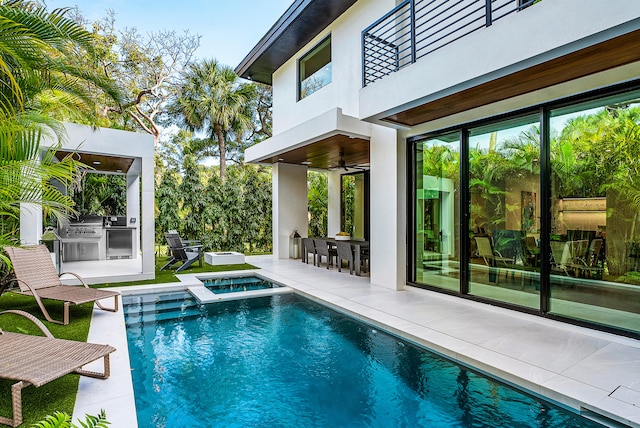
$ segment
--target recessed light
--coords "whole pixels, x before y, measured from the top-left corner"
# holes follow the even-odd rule
[[[99,161],[93,161],[92,163],[95,165],[99,165],[102,163]]]
[[[117,169],[116,171],[117,173],[121,173],[124,172],[120,169]]]
[[[282,158],[278,158],[278,162],[281,162],[285,160]]]
[[[300,163],[303,165],[310,165],[313,163],[309,161],[304,161]]]

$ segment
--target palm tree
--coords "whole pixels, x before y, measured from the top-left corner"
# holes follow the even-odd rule
[[[54,157],[56,146],[42,154],[40,144],[44,136],[55,142],[64,137],[64,126],[54,118],[53,110],[59,118],[84,117],[90,121],[95,114],[93,101],[99,96],[108,96],[117,101],[120,93],[111,82],[97,77],[86,71],[77,58],[80,53],[91,52],[91,34],[80,25],[66,16],[68,9],[58,9],[50,12],[35,2],[23,0],[0,1],[0,228],[0,245],[17,244],[16,231],[19,226],[20,203],[33,203],[42,207],[45,214],[58,217],[67,215],[73,206],[73,201],[51,184],[51,178],[70,186],[76,179],[80,165],[69,156],[59,162]],[[0,261],[9,262],[0,255]]]
[[[179,89],[178,96],[170,108],[171,113],[181,118],[185,126],[190,130],[204,132],[207,136],[209,149],[215,148],[217,138],[217,154],[214,150],[210,154],[218,155],[220,160],[220,176],[223,181],[226,175],[226,134],[232,131],[237,134],[249,129],[252,125],[251,116],[246,107],[249,103],[253,95],[254,89],[252,85],[240,83],[238,77],[231,67],[219,64],[216,60],[204,60],[190,66],[185,74],[183,82]]]
[[[43,121],[45,117],[56,117],[63,120],[74,119],[92,124],[96,123],[96,98],[105,96],[120,103],[121,93],[114,82],[91,71],[86,62],[93,54],[93,35],[68,16],[69,9],[57,9],[51,12],[35,2],[26,0],[11,0],[0,4],[0,79],[3,83],[0,87],[0,118],[29,114],[37,122]]]

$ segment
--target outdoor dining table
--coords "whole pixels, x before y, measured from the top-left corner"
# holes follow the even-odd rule
[[[364,249],[369,249],[369,241],[359,240],[343,240],[340,242],[345,242],[350,244],[353,252],[354,252],[354,262],[355,274],[359,276],[361,275],[361,251]],[[336,239],[332,237],[321,238],[332,245],[336,243]]]

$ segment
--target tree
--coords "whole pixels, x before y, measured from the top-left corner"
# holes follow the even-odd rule
[[[63,217],[72,211],[73,200],[51,184],[52,178],[70,187],[75,181],[80,167],[84,166],[68,156],[59,162],[54,157],[56,146],[42,154],[39,144],[45,135],[55,142],[64,137],[64,128],[54,117],[84,117],[90,120],[98,93],[117,102],[119,93],[111,82],[79,68],[78,52],[92,52],[92,35],[67,16],[67,8],[48,12],[44,7],[32,2],[16,0],[0,4],[0,96],[0,211],[2,231],[0,245],[17,244],[16,232],[19,226],[20,203],[31,203],[42,207],[46,216]],[[0,256],[7,265],[9,260]]]
[[[174,170],[165,170],[160,181],[156,186],[155,198],[156,206],[155,226],[156,234],[156,242],[164,242],[164,233],[170,230],[179,230],[181,223],[179,214],[181,199],[179,189],[178,173]]]
[[[178,95],[171,105],[171,110],[174,116],[180,119],[189,130],[204,132],[207,137],[208,147],[217,147],[217,154],[220,160],[220,177],[224,182],[226,175],[226,134],[233,130],[236,134],[251,128],[251,118],[248,114],[247,106],[254,92],[254,86],[247,84],[241,83],[232,68],[220,64],[215,60],[204,60],[189,66],[179,90]]]
[[[109,97],[115,104],[121,100],[121,94],[114,82],[86,69],[84,64],[93,54],[93,36],[68,16],[69,9],[57,9],[52,12],[34,2],[21,0],[0,3],[0,79],[3,83],[0,87],[0,119],[14,117],[39,123],[50,122],[52,118],[66,119],[81,118],[90,123],[95,123],[95,108],[97,99],[101,96]]]
[[[107,98],[102,98],[99,113],[106,121],[103,126],[129,130],[138,130],[152,135],[157,146],[162,133],[162,126],[166,124],[166,102],[175,95],[180,73],[191,62],[200,42],[200,36],[190,34],[188,30],[181,33],[163,30],[140,35],[136,28],[126,28],[121,31],[116,30],[114,10],[108,10],[106,17],[90,23],[77,7],[72,10],[74,19],[78,24],[91,28],[93,53],[85,56],[84,68],[116,83],[123,93],[123,99],[116,104]]]
[[[327,236],[328,218],[328,178],[327,174],[313,171],[309,171],[307,175],[308,185],[308,208],[310,219],[309,221],[308,236]]]
[[[182,206],[182,227],[179,229],[183,232],[185,239],[201,239],[204,228],[204,221],[203,214],[208,204],[206,196],[204,192],[204,186],[201,179],[201,168],[197,163],[194,155],[187,155],[184,160],[182,181],[179,187],[179,191],[182,196],[183,201]]]

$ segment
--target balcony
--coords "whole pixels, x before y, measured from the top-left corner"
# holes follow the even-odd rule
[[[511,14],[519,11],[533,4],[537,0],[459,0],[455,2],[440,0],[405,0],[384,16],[362,32],[363,68],[362,83],[363,87],[405,67],[414,63],[419,59],[455,41],[483,28],[490,26],[495,22]]]

